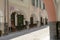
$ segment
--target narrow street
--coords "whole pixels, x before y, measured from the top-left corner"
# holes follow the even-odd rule
[[[43,27],[38,27],[40,28],[36,27],[31,29],[26,29],[19,32],[12,33],[6,36],[2,36],[0,39],[1,40],[49,40],[49,26],[41,26]]]

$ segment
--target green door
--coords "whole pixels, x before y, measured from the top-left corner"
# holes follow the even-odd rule
[[[19,30],[23,29],[24,21],[24,16],[22,15],[17,15],[17,20],[18,30]]]

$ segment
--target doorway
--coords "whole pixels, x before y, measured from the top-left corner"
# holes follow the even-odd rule
[[[41,16],[40,19],[41,26],[43,26],[43,18]]]
[[[33,17],[30,17],[30,24],[33,24]]]
[[[24,29],[24,15],[20,15],[22,14],[18,15],[17,16],[17,29],[19,30]]]
[[[16,31],[15,22],[15,16],[16,12],[13,12],[11,15],[11,28],[10,28],[12,32],[15,32]]]

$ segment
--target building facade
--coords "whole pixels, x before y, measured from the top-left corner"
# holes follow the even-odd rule
[[[8,28],[12,26],[18,26],[19,23],[19,20],[22,21],[23,24],[26,25],[26,20],[28,22],[28,25],[27,28],[30,28],[28,26],[32,23],[32,24],[37,24],[38,21],[38,26],[40,26],[40,22],[42,21],[40,19],[41,19],[41,16],[44,19],[44,18],[48,18],[46,10],[45,10],[45,5],[44,5],[43,1],[40,0],[0,0],[0,4],[1,6],[0,7],[1,12],[0,13],[1,13],[1,18],[0,19],[1,19],[1,29],[0,30],[2,30],[2,32],[4,34],[4,32],[6,32],[6,31],[8,32],[7,30],[10,30]],[[20,16],[19,15],[23,15],[21,16],[22,19],[19,19]],[[18,15],[18,18],[17,15]],[[45,14],[45,15],[44,15]],[[23,20],[23,21],[22,20]],[[44,20],[43,20],[44,21]],[[45,23],[45,22],[44,22]],[[14,27],[13,28],[14,28]]]

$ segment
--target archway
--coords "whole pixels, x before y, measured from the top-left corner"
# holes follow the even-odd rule
[[[24,18],[25,16],[23,12],[21,11],[15,11],[14,13],[13,11],[10,17],[11,17],[11,31],[15,32],[16,31],[21,30],[27,27],[24,26]]]
[[[15,16],[16,12],[12,12],[11,17],[11,31],[15,31],[15,27],[16,29],[15,24]]]
[[[35,14],[31,14],[30,19],[30,27],[34,27],[37,26],[37,18]]]
[[[15,24],[15,16],[16,12],[12,12],[11,17],[11,22],[14,26]]]

